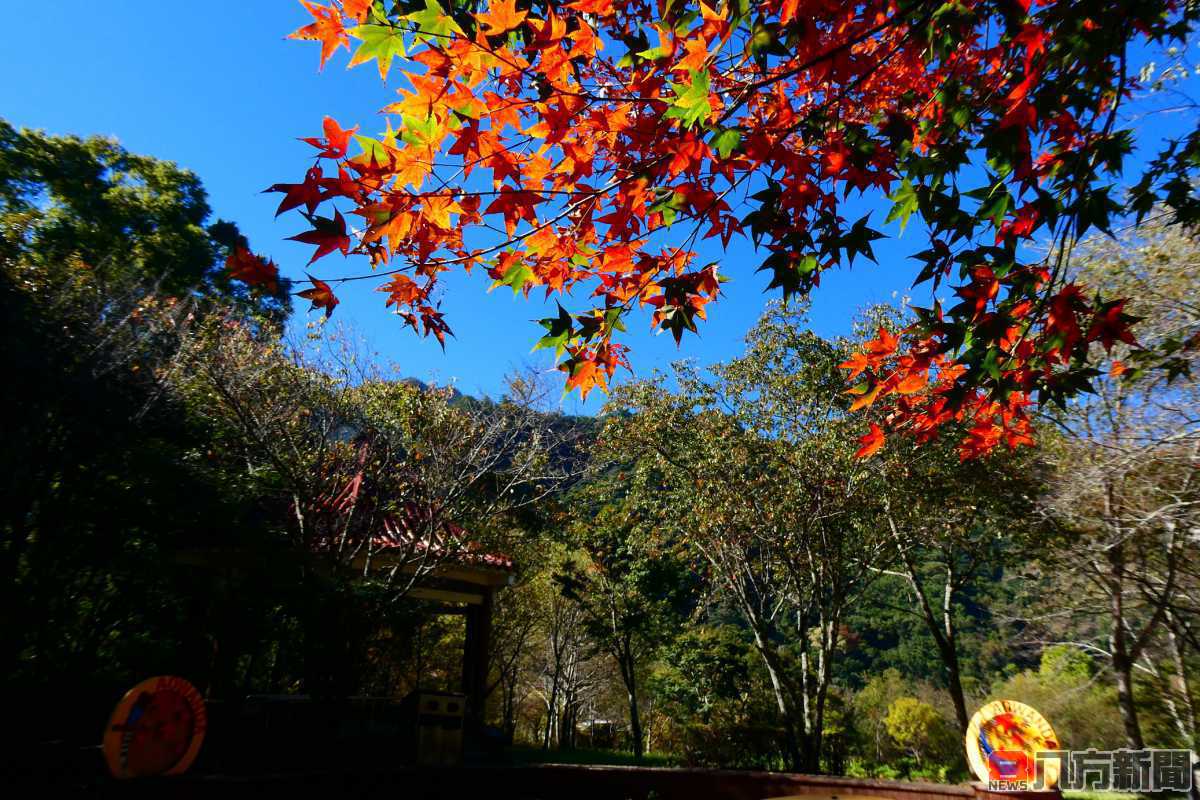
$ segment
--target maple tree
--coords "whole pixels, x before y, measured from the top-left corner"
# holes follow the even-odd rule
[[[890,197],[889,222],[919,217],[930,237],[916,282],[950,283],[960,301],[945,309],[936,301],[905,330],[881,335],[845,364],[861,408],[886,398],[888,410],[863,437],[860,457],[875,454],[893,431],[927,442],[949,423],[964,426],[963,458],[1032,442],[1028,406],[1076,394],[1097,374],[1089,362],[1089,343],[1135,342],[1122,299],[1094,297],[1066,277],[1072,244],[1121,212],[1115,185],[1135,138],[1117,125],[1119,107],[1136,83],[1128,64],[1131,46],[1182,40],[1194,27],[1196,6],[1181,2],[983,0],[830,2],[826,0],[580,1],[565,2],[437,0],[301,0],[314,19],[291,36],[320,42],[320,66],[357,39],[350,65],[375,62],[382,77],[403,75],[383,133],[375,137],[327,118],[304,182],[272,186],[312,227],[294,238],[317,246],[312,261],[336,251],[368,259],[372,272],[326,277],[320,286],[376,276],[404,323],[442,341],[451,330],[435,299],[443,272],[480,269],[515,292],[590,296],[590,306],[547,318],[538,347],[554,349],[571,390],[603,389],[628,357],[619,335],[631,313],[647,308],[651,325],[681,339],[720,295],[721,265],[700,263],[698,241],[747,237],[766,255],[758,268],[785,297],[810,292],[827,269],[866,256],[883,233],[844,213],[851,192]],[[1131,210],[1143,215],[1158,201],[1182,224],[1200,217],[1193,181],[1200,136],[1171,143],[1135,188]],[[1055,242],[1049,257],[1029,257],[1034,237]]]

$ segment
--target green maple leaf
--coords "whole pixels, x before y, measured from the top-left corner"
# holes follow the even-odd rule
[[[724,128],[719,130],[709,143],[718,153],[721,158],[726,159],[740,145],[742,138],[741,132],[735,129],[729,128]]]
[[[354,134],[354,138],[362,149],[364,157],[369,160],[373,155],[377,163],[386,163],[387,159],[387,152],[382,142],[374,138],[358,134]]]
[[[672,83],[671,87],[675,95],[675,100],[665,113],[663,117],[679,119],[684,127],[688,128],[699,125],[706,121],[713,111],[709,101],[710,80],[707,73],[689,69],[691,81],[688,85]]]
[[[401,134],[401,139],[408,144],[418,146],[436,146],[438,142],[438,120],[432,116],[423,119],[410,115],[402,115],[403,127]]]
[[[901,225],[902,234],[912,213],[919,208],[919,200],[917,194],[911,182],[906,177],[901,185],[889,198],[893,201],[893,206],[884,222],[890,222],[899,218]]]
[[[512,288],[514,295],[522,291],[527,283],[531,282],[534,278],[533,272],[523,263],[514,263],[508,267],[503,276],[499,279],[495,280],[489,290],[503,285]]]
[[[660,198],[649,209],[650,212],[657,212],[662,214],[664,223],[669,226],[674,222],[678,214],[683,209],[684,195],[670,190],[666,190],[660,193]]]
[[[361,40],[362,43],[354,54],[349,64],[352,67],[372,59],[377,60],[381,78],[386,80],[393,58],[406,56],[402,29],[388,25],[362,24],[348,30],[349,34]]]
[[[841,239],[841,244],[845,249],[848,262],[852,265],[856,255],[863,255],[874,263],[876,261],[871,242],[883,238],[883,234],[867,226],[869,214],[857,221]]]
[[[556,362],[565,351],[574,334],[572,316],[558,303],[558,317],[539,320],[539,324],[546,328],[548,333],[535,344],[533,351],[546,348],[553,348]]]
[[[1011,197],[1007,191],[1000,191],[987,198],[981,205],[977,213],[977,217],[990,220],[994,227],[999,228],[1003,222],[1009,208]]]
[[[465,35],[462,29],[453,18],[445,14],[438,0],[426,0],[426,9],[406,15],[405,19],[416,24],[417,30],[415,38],[419,41],[428,43],[431,39],[437,44],[440,39],[442,44],[454,34]]]

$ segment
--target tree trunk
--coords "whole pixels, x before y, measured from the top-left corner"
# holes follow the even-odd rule
[[[823,619],[818,623],[819,643],[816,655],[816,665],[810,678],[809,653],[806,645],[802,651],[803,705],[804,730],[802,736],[802,772],[819,775],[822,771],[821,761],[824,750],[824,713],[831,673],[830,668],[831,657],[837,645],[837,618]],[[807,627],[801,625],[801,635],[807,642]]]
[[[947,563],[942,608],[942,629],[940,637],[935,637],[943,663],[947,671],[947,686],[953,702],[960,736],[965,736],[969,722],[969,718],[962,685],[960,664],[957,653],[956,632],[953,610],[954,586],[954,571],[947,558]]]
[[[1128,745],[1132,749],[1144,749],[1144,744],[1133,691],[1133,663],[1138,654],[1129,652],[1127,637],[1127,627],[1124,612],[1124,586],[1123,579],[1125,570],[1123,546],[1116,546],[1111,549],[1108,557],[1110,568],[1110,606],[1112,630],[1111,639],[1112,666],[1116,683],[1119,709]]]
[[[962,685],[960,667],[955,645],[951,644],[945,648],[939,643],[939,651],[942,657],[943,663],[947,670],[947,687],[954,705],[956,721],[961,736],[965,736],[969,722],[969,716]]]
[[[547,705],[547,717],[544,734],[542,749],[548,750],[550,746],[552,732],[554,719],[556,715],[556,705],[558,701],[558,676],[556,673],[553,678],[550,696]]]
[[[1179,710],[1182,724],[1181,730],[1188,745],[1193,750],[1197,749],[1197,712],[1188,675],[1182,644],[1176,631],[1177,623],[1173,612],[1167,611],[1168,626],[1167,635],[1171,653],[1173,672],[1170,683],[1172,692],[1176,699],[1176,705]]]
[[[894,520],[889,513],[887,519],[894,541],[902,559],[915,604],[937,646],[940,658],[946,671],[947,687],[954,705],[959,734],[965,736],[969,722],[964,692],[962,687],[960,662],[957,655],[956,628],[953,612],[954,584],[954,574],[949,555],[946,556],[946,570],[940,622],[936,617],[915,565],[906,547]]]
[[[1113,658],[1113,665],[1118,697],[1118,704],[1129,749],[1144,749],[1144,743],[1133,693],[1132,666],[1126,658],[1119,659]]]
[[[516,682],[506,680],[502,688],[503,696],[503,726],[506,744],[511,745],[515,737],[516,723],[515,715],[516,705],[515,697],[516,691]]]
[[[774,654],[769,651],[769,644],[756,627],[754,633],[755,646],[766,667],[781,719],[785,728],[785,743],[790,769],[794,771],[801,771],[803,762],[791,706],[780,670],[776,664]]]
[[[624,670],[627,674],[626,681],[630,718],[630,728],[634,759],[640,761],[644,754],[644,745],[643,734],[640,717],[636,687],[636,677],[632,657],[629,656]]]

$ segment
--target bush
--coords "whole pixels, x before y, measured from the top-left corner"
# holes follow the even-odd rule
[[[924,768],[931,760],[944,769],[952,759],[957,737],[950,724],[935,707],[914,697],[902,697],[895,700],[888,709],[885,724],[889,735],[896,744],[910,754],[918,768]]]

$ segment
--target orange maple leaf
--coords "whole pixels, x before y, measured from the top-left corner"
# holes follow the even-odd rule
[[[349,49],[349,38],[344,27],[341,14],[337,8],[315,4],[306,0],[299,0],[314,18],[313,22],[298,29],[286,38],[292,39],[321,41],[320,69],[321,69],[339,46]]]
[[[361,23],[365,21],[371,7],[373,0],[342,0],[343,12],[346,17],[352,18]]]
[[[859,439],[860,446],[854,455],[858,458],[868,458],[878,451],[886,443],[886,437],[879,425],[871,422],[870,431]]]
[[[895,392],[899,394],[913,394],[919,392],[924,389],[928,382],[927,376],[921,372],[910,372],[899,380],[895,386]]]
[[[567,390],[576,389],[580,391],[581,398],[585,399],[592,388],[602,384],[603,376],[597,370],[597,362],[590,360],[582,360],[570,366],[568,362],[559,368],[569,373],[566,383]]]
[[[475,18],[484,26],[483,33],[490,36],[504,33],[517,27],[524,21],[527,15],[528,11],[517,11],[515,7],[515,0],[493,0],[489,3],[487,12],[475,14]]]
[[[417,283],[407,276],[402,274],[396,274],[389,283],[379,287],[378,291],[389,293],[386,303],[387,308],[393,305],[415,305],[426,297],[425,293]]]
[[[873,366],[872,361],[863,353],[859,352],[853,354],[849,359],[837,366],[842,369],[850,370],[850,374],[846,377],[849,381],[855,378],[868,368]]]
[[[894,354],[898,348],[899,338],[897,335],[891,333],[881,326],[878,331],[877,338],[866,343],[865,347],[866,351],[877,358],[885,358]]]
[[[575,2],[569,3],[566,7],[580,12],[594,14],[600,17],[607,17],[612,16],[615,12],[613,4],[611,0],[575,0]]]

